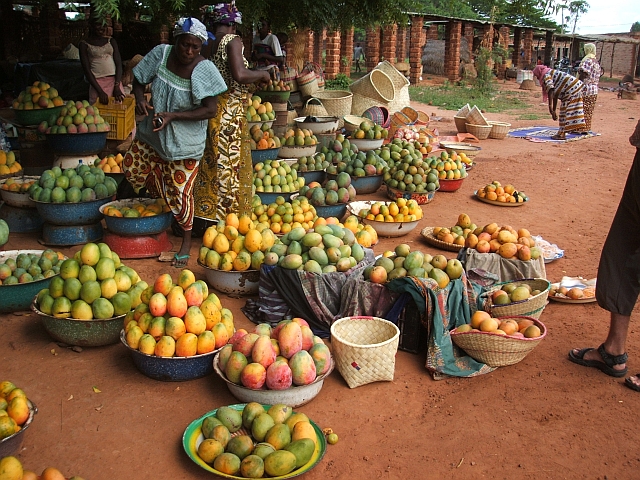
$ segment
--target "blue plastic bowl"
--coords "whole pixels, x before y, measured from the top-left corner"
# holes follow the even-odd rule
[[[124,236],[137,236],[158,234],[168,229],[171,225],[171,221],[173,216],[171,212],[164,212],[157,215],[145,217],[118,217],[106,215],[104,217],[107,228],[111,233]],[[132,206],[137,203],[141,203],[146,204],[151,203],[155,203],[155,200],[139,198],[137,199],[130,199],[111,202],[105,204],[100,207],[99,211],[103,213],[108,206],[115,206],[119,208],[125,206]]]
[[[93,224],[102,221],[103,215],[100,210],[101,206],[112,201],[114,196],[85,202],[73,203],[52,203],[35,201],[38,212],[44,221],[54,225],[72,226]]]
[[[290,201],[291,193],[273,192],[255,192],[261,198],[262,204],[267,205],[275,202],[278,196],[282,196],[286,201]]]
[[[383,182],[383,175],[371,175],[373,176],[357,177],[352,177],[351,182],[356,191],[357,195],[364,194],[368,194],[375,193],[381,186]]]
[[[213,359],[219,349],[208,353],[187,357],[158,357],[154,355],[148,355],[132,348],[127,344],[124,329],[120,334],[120,339],[123,345],[130,351],[134,364],[139,371],[150,378],[161,381],[187,381],[203,377],[213,373]]]
[[[255,165],[266,160],[273,160],[278,158],[278,153],[280,149],[278,148],[270,148],[272,149],[256,150],[251,150],[252,164]]]
[[[304,177],[305,181],[305,186],[312,182],[317,182],[322,183],[326,176],[326,172],[323,170],[318,170],[316,171],[298,172],[298,176]]]
[[[60,155],[85,155],[96,154],[105,148],[107,136],[109,132],[96,132],[94,133],[72,134],[46,134],[47,142],[55,154]]]
[[[326,218],[331,217],[335,217],[341,220],[344,216],[346,212],[347,208],[347,204],[337,204],[333,205],[314,206],[318,217]]]

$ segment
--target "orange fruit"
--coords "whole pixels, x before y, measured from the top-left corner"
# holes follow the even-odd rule
[[[486,312],[481,310],[478,310],[472,315],[470,323],[473,328],[479,328],[481,323],[485,320],[490,319],[491,315],[490,314]]]

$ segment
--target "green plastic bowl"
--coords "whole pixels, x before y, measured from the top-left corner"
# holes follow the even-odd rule
[[[44,109],[24,110],[14,110],[15,113],[16,123],[22,126],[34,126],[39,124],[43,121],[49,121],[52,116],[58,117],[63,106]]]

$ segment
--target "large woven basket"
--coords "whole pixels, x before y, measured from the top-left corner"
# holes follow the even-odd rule
[[[350,85],[350,90],[353,92],[377,101],[379,105],[387,105],[395,99],[395,88],[393,83],[389,76],[381,70],[374,69],[368,74],[364,76]]]
[[[547,303],[547,299],[551,284],[548,280],[541,278],[535,279],[526,279],[508,282],[504,282],[494,285],[486,292],[482,294],[485,298],[484,309],[494,317],[498,317],[520,315],[539,318]],[[540,293],[525,300],[504,305],[492,305],[490,299],[490,295],[507,283],[512,283],[518,285],[528,284],[532,290],[540,290]]]
[[[511,126],[511,123],[498,122],[490,121],[489,123],[492,127],[488,138],[497,139],[504,139],[507,135]]]
[[[334,116],[339,118],[339,127],[342,128],[344,124],[343,117],[351,113],[353,95],[351,92],[343,90],[326,90],[321,92],[317,92],[313,97],[320,99],[325,107],[329,116]]]
[[[394,87],[394,99],[389,103],[389,111],[397,111],[410,104],[410,99],[408,87],[409,87],[410,83],[406,76],[399,71],[393,64],[385,60],[378,64],[374,69],[383,71],[388,76],[392,82]]]
[[[471,108],[469,104],[468,103],[462,107],[456,114],[456,116],[460,116],[461,117],[466,118],[466,117],[470,111]]]
[[[351,389],[359,386],[378,381],[393,381],[395,369],[395,358],[398,348],[400,331],[397,326],[386,320],[377,317],[356,316],[341,318],[332,324],[331,329],[333,353],[338,370]]]
[[[304,69],[296,78],[297,84],[300,91],[303,97],[309,97],[314,95],[318,90],[317,78],[315,72],[312,70],[308,70]]]
[[[480,125],[485,126],[489,125],[488,122],[478,107],[474,105],[466,116],[467,122],[474,125]]]
[[[388,103],[382,103],[377,100],[361,95],[357,93],[353,93],[351,111],[351,115],[359,116],[363,116],[365,111],[373,107],[383,106],[388,109]]]
[[[469,123],[466,123],[466,131],[471,134],[475,136],[479,140],[484,140],[488,138],[490,134],[493,127],[490,125],[477,125]]]
[[[457,116],[457,115],[453,117],[458,133],[467,133],[466,127],[467,119],[466,117],[462,116]]]
[[[517,338],[486,332],[472,331],[459,333],[451,332],[451,339],[457,346],[461,348],[470,356],[476,360],[486,364],[492,367],[496,367],[512,365],[524,359],[530,351],[538,345],[546,335],[547,331],[543,323],[536,318],[523,316],[506,316],[499,317],[501,321],[511,317],[517,321],[525,319],[533,321],[535,325],[539,327],[541,331],[541,336],[534,338]]]

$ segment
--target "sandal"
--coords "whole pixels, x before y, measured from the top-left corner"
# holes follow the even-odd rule
[[[555,134],[550,137],[553,140],[566,140],[566,139],[565,135],[561,135]]]
[[[173,256],[172,266],[178,268],[182,268],[186,266],[190,258],[189,254],[180,255],[177,253]]]
[[[594,350],[593,348],[586,348],[579,350],[577,354],[574,354],[572,349],[569,353],[569,360],[575,363],[583,366],[596,368],[608,375],[614,377],[624,377],[627,373],[627,368],[621,369],[614,369],[613,366],[617,365],[626,364],[628,356],[626,352],[620,355],[611,355],[606,352],[603,344],[601,344],[597,350],[603,360],[590,360],[584,359],[584,355],[588,352]]]
[[[627,378],[625,378],[625,386],[635,391],[636,391],[640,392],[640,385],[631,381],[632,376]],[[640,378],[640,373],[637,374],[632,377]]]

